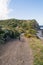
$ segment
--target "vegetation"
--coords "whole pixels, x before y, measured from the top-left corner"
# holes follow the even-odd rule
[[[25,35],[24,33],[25,37],[30,38],[33,36],[30,34],[25,33]]]
[[[39,39],[35,38],[31,38],[30,40],[29,38],[30,44],[30,45],[33,51],[34,61],[34,65],[43,65],[43,42],[42,44],[43,41]]]
[[[37,36],[36,35],[36,30],[32,29],[30,29],[26,31],[24,35],[25,35],[25,37],[29,38]]]
[[[11,30],[6,28],[7,29],[1,28],[0,33],[0,43],[6,43],[4,42],[11,40],[9,39],[14,39],[18,37],[19,37],[20,34],[19,31],[15,30],[13,32],[12,28]]]
[[[33,19],[33,20],[17,20],[18,19],[0,20],[0,43],[5,43],[7,41],[11,39],[15,39],[18,38],[20,36],[20,34],[24,33],[24,35],[28,38],[29,38],[29,41],[30,41],[30,45],[33,51],[33,55],[34,55],[34,65],[43,65],[43,45],[40,39],[37,37],[36,33],[37,33],[37,30],[40,29],[39,25],[36,20]],[[37,37],[37,38],[36,38]],[[37,39],[38,38],[38,39]]]
[[[14,19],[10,19],[8,20],[0,20],[0,40],[1,40],[5,41],[10,39],[13,38],[18,38],[19,37],[21,33],[24,33],[28,36],[26,37],[30,37],[36,35],[36,33],[39,28],[39,26],[36,20],[32,19],[34,20],[20,20]]]

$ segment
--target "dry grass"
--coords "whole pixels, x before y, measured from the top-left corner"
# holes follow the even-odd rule
[[[30,38],[29,41],[30,41],[30,45],[33,51],[34,61],[34,65],[43,65],[43,44],[42,40],[35,38]]]

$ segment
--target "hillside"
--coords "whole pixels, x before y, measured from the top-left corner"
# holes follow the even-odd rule
[[[31,26],[33,26],[31,27],[36,29],[37,28],[38,30],[39,26],[39,25],[36,20],[32,19],[34,20],[23,20],[13,19],[9,19],[7,20],[0,20],[0,25],[4,27],[9,27],[7,26],[14,27],[21,26],[19,27],[23,26],[21,27],[26,27],[29,26],[27,27]]]
[[[5,41],[10,39],[11,38],[15,38],[19,37],[21,33],[25,33],[27,37],[28,36],[32,36],[29,34],[36,35],[37,30],[39,29],[39,25],[36,20],[32,19],[34,20],[23,20],[13,19],[9,19],[7,20],[0,20],[0,40],[2,44],[2,40]],[[28,34],[28,35],[27,36],[27,34]]]
[[[10,65],[8,64],[12,65],[16,64],[14,65],[39,65],[37,64],[42,65],[43,65],[43,40],[39,39],[36,34],[38,32],[36,31],[40,29],[39,25],[36,20],[20,20],[14,19],[11,19],[7,20],[1,20],[0,23],[0,44],[1,42],[0,47],[0,65]],[[20,35],[23,33],[24,33],[24,35]],[[19,38],[21,39],[18,39]]]

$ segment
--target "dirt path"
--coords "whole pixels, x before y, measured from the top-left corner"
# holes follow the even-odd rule
[[[33,65],[33,58],[31,48],[30,48],[28,43],[27,40],[28,39],[23,38],[25,39],[20,40],[22,41],[16,40],[17,41],[8,42],[4,47],[2,51],[4,52],[2,53],[1,51],[0,60],[0,65]]]

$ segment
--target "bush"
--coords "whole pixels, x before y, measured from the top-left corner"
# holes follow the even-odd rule
[[[14,38],[16,38],[20,36],[20,35],[19,31],[15,30],[14,33]]]
[[[0,34],[0,44],[6,43],[5,42],[3,36],[5,34]]]
[[[17,24],[16,23],[12,23],[8,25],[12,27],[17,27]]]
[[[36,30],[32,29],[30,29],[29,32],[31,34],[36,35]]]
[[[10,41],[8,40],[13,39],[19,37],[20,34],[18,30],[13,30],[15,31],[8,29],[1,29],[0,34],[0,43],[4,41]]]
[[[30,38],[33,36],[30,34],[25,33],[25,35],[24,33],[25,37]]]

